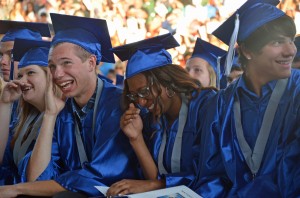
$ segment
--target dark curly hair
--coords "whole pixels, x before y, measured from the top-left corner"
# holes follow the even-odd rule
[[[141,73],[146,77],[148,85],[150,89],[151,94],[156,93],[158,94],[154,99],[154,111],[157,111],[157,106],[161,107],[158,109],[163,109],[164,105],[161,99],[162,90],[160,86],[167,87],[173,90],[176,94],[182,93],[190,100],[192,99],[192,95],[195,91],[199,94],[202,88],[200,82],[196,79],[192,78],[189,74],[185,69],[178,65],[173,64],[169,64],[164,66],[145,71]],[[124,84],[123,99],[123,109],[127,109],[131,101],[125,96],[129,93],[129,88],[126,79]],[[163,112],[153,112],[154,120],[158,120],[162,113]]]

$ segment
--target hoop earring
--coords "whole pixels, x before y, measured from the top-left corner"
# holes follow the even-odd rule
[[[166,87],[166,95],[170,98],[171,98],[175,95],[175,91],[171,88],[170,87]]]

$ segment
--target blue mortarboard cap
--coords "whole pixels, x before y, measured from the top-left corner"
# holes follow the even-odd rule
[[[10,41],[14,41],[17,38],[27,39],[36,40],[41,40],[42,38],[41,39],[42,36],[47,37],[51,37],[50,31],[48,25],[43,23],[39,23],[23,22],[4,20],[0,20],[0,34],[5,34],[1,41],[2,42]]]
[[[105,62],[113,63],[115,62],[113,54],[109,49],[112,48],[110,37],[106,21],[101,19],[88,18],[50,13],[51,18],[53,25],[55,35],[52,42],[52,45],[63,42],[67,42],[75,44],[80,46],[92,54],[96,55],[97,59],[97,65],[100,61]]]
[[[219,88],[220,81],[219,81],[221,76],[224,72],[224,68],[222,64],[221,66],[221,58],[228,53],[226,51],[203,40],[199,38],[198,37],[195,45],[194,50],[194,51],[191,57],[191,58],[196,57],[202,58],[203,59],[207,61],[213,68],[216,74],[217,78],[217,88]]]
[[[267,23],[280,17],[284,15],[285,13],[279,9],[275,7],[280,2],[277,0],[248,0],[230,17],[220,26],[215,30],[212,34],[221,40],[229,46],[229,48],[225,66],[226,69],[225,74],[228,75],[231,69],[231,65],[234,57],[234,46],[236,41],[242,41],[249,37],[255,30]]]
[[[163,66],[172,63],[172,58],[170,54],[165,50],[179,46],[178,42],[175,39],[171,33],[162,35],[151,38],[117,47],[110,49],[123,61],[128,60],[126,69],[125,78],[129,78],[144,71]]]
[[[197,39],[192,56],[191,57],[191,58],[196,57],[202,58],[208,62],[214,69],[217,74],[218,62],[218,58],[220,58],[224,56],[227,52],[224,50],[203,40],[199,38],[197,38]]]
[[[48,67],[48,57],[50,46],[50,42],[45,41],[41,41],[22,39],[16,39],[14,43],[14,47],[12,52],[15,61],[19,61],[19,63],[18,67],[20,68],[25,67],[29,65],[35,65]]]
[[[294,42],[297,49],[297,52],[295,58],[300,58],[300,36],[298,36],[296,37]]]
[[[222,24],[215,30],[212,34],[221,40],[228,45],[229,45],[231,37],[235,28],[236,15],[239,14],[240,26],[238,32],[237,40],[242,41],[248,37],[252,33],[257,29],[266,23],[271,21],[284,15],[284,12],[274,6],[279,5],[279,0],[248,0],[233,14]]]

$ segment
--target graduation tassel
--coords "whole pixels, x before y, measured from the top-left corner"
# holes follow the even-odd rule
[[[11,66],[9,79],[12,80],[14,80],[14,62],[13,53],[11,53]]]
[[[220,89],[220,85],[221,71],[220,66],[221,62],[220,64],[221,60],[222,57],[218,56],[217,59],[217,76],[216,74],[217,78],[217,89]]]
[[[230,73],[233,61],[235,54],[235,49],[234,51],[235,43],[236,43],[239,30],[239,24],[240,26],[239,18],[239,14],[236,14],[235,26],[230,40],[229,47],[225,63],[225,74],[227,77]]]

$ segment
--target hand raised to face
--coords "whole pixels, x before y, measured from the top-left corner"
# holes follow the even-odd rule
[[[129,106],[129,107],[122,116],[120,122],[120,124],[121,128],[130,140],[130,141],[135,140],[141,135],[142,135],[143,124],[141,118],[139,114],[140,113],[140,109],[136,108],[132,102]]]

